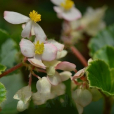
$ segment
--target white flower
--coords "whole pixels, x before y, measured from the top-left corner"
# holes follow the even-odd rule
[[[99,8],[94,10],[93,8],[89,7],[83,17],[80,22],[82,27],[84,28],[84,31],[88,33],[88,34],[93,36],[97,34],[99,30],[103,29],[105,26],[105,22],[103,20],[104,15],[107,8],[105,7]]]
[[[33,10],[34,11],[30,12],[29,17],[23,15],[19,13],[11,11],[5,11],[4,14],[4,19],[10,23],[15,24],[17,24],[26,23],[26,24],[21,34],[22,37],[26,37],[29,38],[30,34],[30,33],[33,27],[33,29],[35,34],[39,41],[44,42],[46,38],[46,36],[44,32],[40,26],[38,25],[40,24],[35,23],[41,21],[41,15],[37,13],[37,12]]]
[[[23,89],[18,90],[16,94],[15,94],[13,98],[19,100],[17,106],[17,110],[19,111],[23,111],[28,108],[30,99],[32,94],[31,89],[31,87],[30,86],[26,86],[22,88]]]
[[[74,3],[72,0],[50,0],[56,5],[58,5],[54,7],[55,12],[56,11],[59,18],[62,18],[68,21],[72,21],[77,19],[80,18],[81,18],[81,14],[79,10],[75,8]]]
[[[76,106],[78,110],[79,114],[82,114],[83,112],[83,108],[92,102],[92,95],[90,91],[86,89],[76,89],[76,90],[72,92],[72,99],[73,97],[75,104],[76,102]]]
[[[51,61],[55,59],[57,55],[57,49],[53,44],[49,43],[45,43],[45,44],[40,42],[36,40],[35,43],[33,43],[30,41],[26,39],[22,39],[20,43],[20,46],[22,54],[26,57],[28,57],[28,61],[32,64],[37,67],[40,67],[45,69],[46,67],[42,62],[42,60],[47,61]]]

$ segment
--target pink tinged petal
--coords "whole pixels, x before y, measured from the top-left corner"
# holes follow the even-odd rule
[[[65,1],[66,0],[51,0],[52,3],[56,5],[60,5],[61,3]]]
[[[80,70],[72,77],[75,79],[79,78],[83,76],[85,72],[85,68]]]
[[[42,60],[47,61],[51,61],[55,59],[57,55],[57,49],[54,45],[50,44],[44,44],[44,51],[42,55],[41,56]]]
[[[10,23],[15,24],[19,24],[27,22],[31,19],[30,18],[19,13],[11,11],[4,11],[4,19]]]
[[[52,85],[58,85],[61,81],[61,79],[59,73],[55,72],[56,73],[52,76],[47,76],[47,78]]]
[[[29,38],[30,36],[30,35],[32,28],[32,21],[28,21],[30,22],[27,22],[21,34],[21,36],[25,38],[25,37]]]
[[[36,41],[38,41],[45,42],[45,41],[47,37],[43,30],[37,23],[33,23],[33,29],[36,36]]]
[[[31,58],[33,59],[28,59],[29,62],[33,65],[40,68],[46,69],[46,67],[42,62],[42,61],[35,58]]]
[[[57,46],[55,47],[59,50],[57,51],[62,51],[64,47],[64,45],[52,39],[51,39],[46,42],[53,44],[55,46]]]
[[[73,21],[78,19],[81,18],[81,14],[79,10],[74,7],[69,11],[68,12],[64,12],[61,14],[64,19],[68,21]]]
[[[34,55],[34,44],[30,41],[26,39],[22,39],[20,43],[20,46],[22,54],[26,57],[33,57]]]
[[[64,61],[64,62],[59,63],[56,67],[56,69],[58,69],[68,71],[74,71],[76,67],[76,65],[72,63]]]

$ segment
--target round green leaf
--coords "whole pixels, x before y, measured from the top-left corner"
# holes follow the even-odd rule
[[[87,76],[89,83],[90,87],[96,87],[100,89],[104,92],[110,95],[114,95],[114,69],[110,69],[108,65],[103,61],[101,60],[94,60],[94,62],[93,60],[89,66],[88,65],[87,72]]]
[[[114,68],[114,47],[108,46],[106,46],[102,48],[95,53],[93,57],[95,59],[100,59],[106,62],[110,67],[110,68]]]
[[[89,45],[88,45],[90,50],[90,54],[92,57],[94,53],[98,50],[106,45],[109,45],[114,46],[114,25],[111,25],[113,26],[108,26],[110,27],[106,28],[98,33],[98,35],[94,37],[90,40]]]
[[[3,84],[0,82],[0,106],[2,102],[6,100],[6,90]]]

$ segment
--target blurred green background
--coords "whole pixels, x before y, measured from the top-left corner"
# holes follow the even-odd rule
[[[13,25],[7,22],[3,19],[3,13],[5,10],[18,12],[28,16],[30,11],[35,10],[39,12],[42,16],[42,21],[40,22],[39,23],[49,38],[54,38],[59,41],[60,41],[60,37],[61,33],[62,25],[63,20],[57,18],[56,14],[53,9],[53,5],[54,6],[50,1],[51,0],[0,0],[0,28],[6,30],[15,41],[19,42],[21,38],[21,32],[22,30],[21,25]],[[27,110],[18,114],[43,114],[47,113],[48,114],[52,113],[57,114],[67,113],[75,114],[75,107],[74,109],[70,103],[69,105],[69,100],[65,94],[64,99],[67,99],[64,105],[64,106],[59,103],[61,102],[58,102],[57,98],[53,100],[48,102],[46,105],[47,108],[44,108],[44,106],[40,107],[36,107],[31,103],[32,106]],[[114,22],[114,0],[74,0],[76,7],[80,10],[83,15],[87,8],[87,7],[92,6],[90,7],[96,8],[101,7],[105,5],[108,6],[104,19],[107,25],[107,26],[113,24]],[[103,101],[102,99],[97,102],[93,102],[88,106],[85,108],[84,109],[84,114],[102,114],[103,105]],[[86,39],[85,39],[77,44],[76,46],[88,61],[89,57],[90,58],[88,54],[89,52],[87,45],[89,40],[87,37]],[[75,63],[77,67],[77,69],[79,69],[83,68],[83,66],[79,61],[72,53],[68,53],[67,58],[66,56],[65,60]],[[7,85],[13,83],[11,84],[12,84],[13,90],[17,91],[18,89],[15,90],[15,85],[18,85],[18,83],[14,83],[11,82],[13,81],[14,82],[16,79],[18,82],[18,78],[14,79],[12,75],[12,79],[11,80],[10,78],[11,83],[5,84]],[[1,114],[16,114],[16,112],[15,111],[11,111],[9,107],[9,110],[6,110],[8,111]],[[27,84],[28,78],[26,75],[22,80],[23,80],[25,86]],[[12,105],[12,102],[9,102],[6,107]],[[27,74],[24,68],[22,71],[26,74]],[[0,79],[0,81],[6,80],[4,79]],[[20,88],[24,86],[20,84]],[[36,79],[32,79],[35,81],[33,82],[36,82]],[[8,93],[10,92],[9,90]],[[114,113],[113,111],[112,114]],[[35,83],[34,84],[35,87]]]

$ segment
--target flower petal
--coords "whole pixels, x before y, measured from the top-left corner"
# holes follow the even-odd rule
[[[61,81],[61,79],[59,73],[55,72],[55,75],[51,76],[47,76],[47,77],[49,81],[52,85],[58,85]]]
[[[32,28],[32,21],[30,20],[31,21],[27,22],[21,34],[21,35],[24,39],[25,37],[29,38],[30,36],[30,35]]]
[[[83,109],[84,109],[82,106],[77,103],[76,102],[76,106],[79,114],[82,114],[83,113]]]
[[[71,79],[72,73],[68,71],[63,71],[65,72],[60,73],[61,80],[64,81],[68,80],[70,77]]]
[[[25,104],[30,100],[32,94],[31,89],[31,87],[30,86],[26,86],[22,88],[23,89],[18,90],[16,94],[15,94],[13,98],[18,100],[22,100]]]
[[[46,69],[46,67],[42,62],[40,59],[32,58],[27,60],[33,65],[40,68]]]
[[[27,57],[33,57],[34,55],[34,44],[30,41],[26,39],[22,39],[20,43],[20,46],[22,54]]]
[[[4,14],[4,19],[10,23],[15,24],[19,24],[27,22],[31,19],[30,18],[19,13],[11,11],[5,11]]]
[[[62,51],[64,47],[64,45],[52,39],[50,39],[46,42],[53,44],[55,46],[57,46],[55,47],[59,50],[57,51]]]
[[[80,18],[81,18],[81,14],[79,10],[74,7],[69,11],[68,12],[64,12],[61,14],[64,19],[68,21],[71,21],[76,20]]]
[[[62,12],[62,9],[60,7],[54,6],[54,8],[55,12],[60,13]]]
[[[57,59],[63,58],[64,57],[67,55],[67,51],[65,50],[61,50],[63,51],[58,51],[57,54]]]
[[[72,77],[75,77],[75,79],[79,78],[83,76],[85,72],[85,68],[84,68],[80,70]]]
[[[47,37],[43,30],[39,25],[40,24],[34,23],[33,24],[33,29],[36,36],[36,41],[38,41],[45,42],[45,41]]]
[[[54,45],[50,44],[44,44],[44,51],[42,55],[40,56],[42,56],[42,60],[47,61],[51,61],[55,59],[57,55],[57,49]]]
[[[74,71],[76,67],[76,65],[72,63],[64,61],[64,62],[59,63],[56,67],[56,69],[58,69],[68,71]]]
[[[44,94],[49,94],[51,91],[51,85],[48,80],[47,77],[42,77],[44,78],[39,79],[36,84],[36,87],[38,92]]]
[[[65,1],[63,0],[52,0],[50,1],[56,5],[59,5],[63,2]]]

